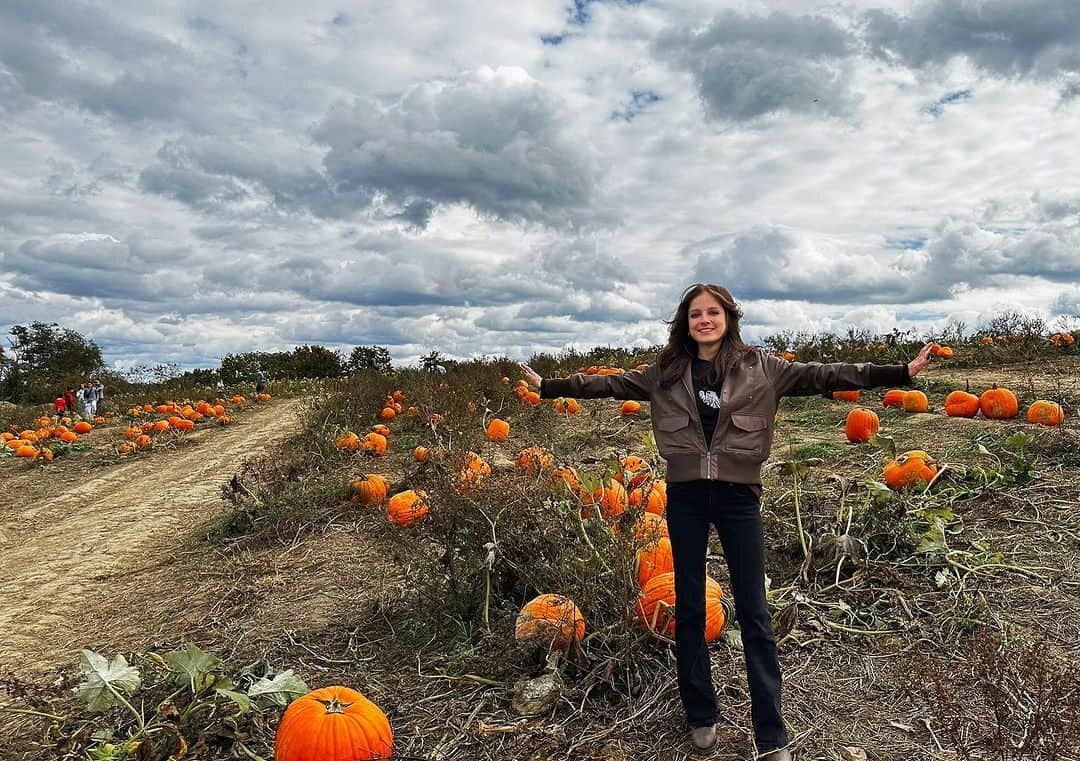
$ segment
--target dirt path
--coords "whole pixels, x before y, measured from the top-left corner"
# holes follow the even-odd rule
[[[112,615],[101,615],[117,600],[140,600],[141,610],[125,609],[123,618],[140,623],[146,632],[161,628],[153,614],[160,602],[150,598],[161,584],[147,584],[140,570],[165,566],[191,535],[206,531],[204,527],[227,509],[219,497],[220,487],[246,459],[296,431],[303,400],[285,400],[264,406],[228,428],[200,431],[182,448],[168,455],[131,460],[116,466],[91,470],[84,479],[64,488],[42,490],[15,513],[0,516],[0,665],[18,672],[73,662],[81,645],[110,637],[119,621]],[[169,595],[184,595],[182,578]],[[37,472],[38,479],[50,479],[49,473]]]

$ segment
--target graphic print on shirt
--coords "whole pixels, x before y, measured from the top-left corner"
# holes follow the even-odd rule
[[[715,409],[720,409],[720,399],[714,390],[700,390],[699,393],[700,401],[704,404]]]

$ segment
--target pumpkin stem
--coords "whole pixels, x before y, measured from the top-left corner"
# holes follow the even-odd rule
[[[349,703],[342,703],[336,696],[330,700],[319,700],[318,702],[322,703],[326,710],[326,714],[345,714],[345,709],[352,705]]]

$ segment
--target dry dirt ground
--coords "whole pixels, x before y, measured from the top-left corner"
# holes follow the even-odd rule
[[[82,646],[136,644],[155,638],[155,634],[184,624],[185,606],[175,606],[176,599],[197,599],[200,591],[176,571],[191,554],[206,553],[200,534],[227,508],[219,497],[220,489],[245,459],[291,435],[299,425],[302,400],[277,400],[247,412],[228,428],[200,429],[178,448],[109,465],[94,464],[92,451],[77,453],[45,470],[16,461],[0,462],[0,479],[5,485],[5,507],[0,508],[0,642],[0,670],[24,677],[75,662]]]

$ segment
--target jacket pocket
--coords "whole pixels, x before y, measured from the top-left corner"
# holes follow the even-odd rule
[[[660,454],[693,452],[700,453],[701,449],[697,442],[698,435],[695,428],[690,425],[690,418],[688,414],[674,414],[653,417],[654,434],[658,450]]]
[[[768,423],[768,416],[734,413],[731,416],[731,427],[728,432],[726,443],[724,448],[730,451],[759,455],[765,454],[769,438]]]

